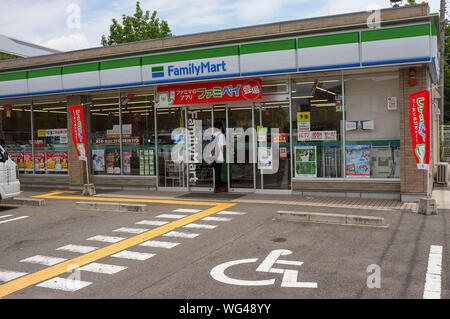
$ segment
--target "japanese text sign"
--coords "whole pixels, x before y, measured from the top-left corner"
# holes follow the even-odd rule
[[[410,95],[410,126],[412,138],[412,145],[418,169],[429,169],[430,153],[430,140],[431,136],[430,127],[430,94],[428,90],[417,92]]]
[[[248,100],[257,100],[261,99],[261,79],[240,79],[238,80],[230,80],[215,82],[196,83],[184,85],[180,85],[162,86],[157,88],[156,101],[156,106],[162,107],[191,104],[213,103]]]
[[[72,121],[71,129],[72,131],[72,136],[77,152],[79,159],[84,161],[87,160],[86,151],[87,147],[86,146],[86,135],[84,119],[84,113],[82,105],[78,105],[69,107]]]

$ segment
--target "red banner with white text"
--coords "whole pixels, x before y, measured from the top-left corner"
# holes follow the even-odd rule
[[[418,169],[428,170],[430,161],[430,141],[431,137],[430,118],[430,93],[427,89],[410,95],[410,126],[412,138],[412,145]]]
[[[70,106],[69,108],[71,116],[72,122],[71,130],[72,132],[72,136],[77,152],[79,159],[85,161],[87,160],[86,151],[87,148],[86,143],[86,136],[84,118],[84,113],[82,105],[77,105],[75,106]]]
[[[247,100],[251,101],[261,99],[261,79],[240,79],[236,80],[229,80],[178,85],[173,85],[161,86],[157,88],[156,101],[156,106],[163,107],[192,104],[212,103],[216,103]]]

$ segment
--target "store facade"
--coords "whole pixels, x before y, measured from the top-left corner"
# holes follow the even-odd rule
[[[438,72],[436,20],[426,4],[410,7],[381,10],[381,28],[372,29],[367,23],[370,13],[359,13],[260,26],[116,46],[0,63],[1,139],[12,159],[18,163],[22,183],[62,185],[76,188],[85,183],[86,167],[78,160],[70,132],[71,120],[67,107],[83,104],[88,140],[88,167],[91,181],[99,187],[136,187],[148,189],[194,191],[212,191],[214,178],[208,157],[214,123],[221,122],[226,129],[228,145],[222,176],[230,192],[260,192],[313,194],[411,199],[419,198],[426,192],[427,174],[416,168],[409,130],[409,94],[426,89],[434,95]],[[438,119],[432,109],[433,135],[438,133]],[[433,157],[437,159],[437,139],[432,141]]]

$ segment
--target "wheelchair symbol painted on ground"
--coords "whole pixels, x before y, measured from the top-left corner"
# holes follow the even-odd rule
[[[269,273],[282,274],[282,278],[281,287],[306,288],[317,288],[317,282],[304,282],[298,281],[298,270],[279,268],[275,268],[274,265],[281,265],[293,267],[300,267],[304,262],[278,259],[281,257],[292,254],[292,251],[283,249],[280,249],[271,251],[256,269],[257,272],[265,272]],[[225,273],[229,268],[244,264],[257,262],[259,258],[251,258],[247,259],[243,259],[226,262],[214,267],[209,274],[216,280],[226,284],[244,286],[259,286],[274,285],[276,278],[273,278],[265,280],[244,280],[232,278],[226,275]]]

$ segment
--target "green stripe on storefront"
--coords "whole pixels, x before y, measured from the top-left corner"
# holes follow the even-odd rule
[[[139,57],[135,58],[129,58],[114,60],[100,62],[100,70],[118,69],[119,68],[131,67],[140,66],[141,64],[141,59],[142,58]]]
[[[164,67],[162,66],[158,66],[160,67],[152,67],[152,72],[160,72],[164,71]]]
[[[173,62],[194,60],[201,59],[221,57],[239,55],[238,46],[231,46],[229,47],[224,47],[199,50],[183,52],[177,52],[157,55],[147,56],[142,58],[142,65],[148,65],[164,63]]]
[[[414,37],[421,36],[425,36],[430,35],[430,24],[422,24],[420,25],[416,25],[401,27],[392,28],[375,30],[365,31],[362,32],[362,42],[376,41],[381,40],[386,40],[400,38]]]
[[[295,50],[295,39],[290,40],[284,40],[278,41],[262,42],[249,44],[245,44],[240,46],[240,54],[246,54],[259,53],[276,51],[285,50]]]
[[[57,76],[62,74],[62,67],[54,67],[56,68],[51,68],[38,70],[34,70],[28,71],[28,78],[34,78],[50,76]]]
[[[438,35],[437,28],[435,24],[432,24],[431,27],[431,34],[432,36],[436,36]]]
[[[334,34],[317,36],[307,37],[298,39],[298,49],[307,48],[324,46],[335,45],[345,44],[358,43],[359,41],[359,32],[352,32],[350,33]]]
[[[27,72],[25,71],[21,72],[5,73],[0,73],[0,81],[5,81],[22,80],[26,80],[27,78]]]
[[[96,63],[92,63],[76,65],[64,66],[63,69],[63,74],[70,74],[86,72],[98,71],[100,67],[100,63],[98,62],[94,62]]]

